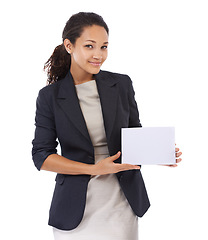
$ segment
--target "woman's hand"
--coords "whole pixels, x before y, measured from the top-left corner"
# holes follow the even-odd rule
[[[177,163],[172,165],[165,165],[163,166],[175,167],[179,166],[176,164],[178,163],[182,161],[182,158],[178,158],[182,155],[182,152],[179,152],[179,148],[175,148],[176,162]]]
[[[140,169],[140,167],[136,165],[126,164],[114,163],[114,161],[120,157],[121,153],[122,152],[118,152],[118,153],[110,157],[103,159],[96,164],[91,167],[93,167],[92,171],[92,175],[100,175],[116,173],[121,171],[137,169]]]

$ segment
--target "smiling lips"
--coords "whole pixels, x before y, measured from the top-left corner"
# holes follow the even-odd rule
[[[94,66],[101,66],[101,62],[90,62],[90,61],[88,62]]]

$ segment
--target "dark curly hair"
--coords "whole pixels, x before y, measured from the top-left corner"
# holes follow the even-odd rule
[[[101,16],[97,14],[90,12],[79,12],[79,13],[72,15],[70,19],[67,22],[64,28],[62,35],[63,43],[65,39],[69,39],[72,44],[75,44],[76,40],[80,37],[85,27],[96,25],[104,27],[107,33],[109,33],[109,30],[107,25]],[[51,84],[65,77],[70,68],[71,62],[71,58],[70,54],[66,51],[64,44],[62,43],[63,44],[59,45],[55,48],[53,53],[46,63],[44,65],[44,69],[47,73],[47,84]]]

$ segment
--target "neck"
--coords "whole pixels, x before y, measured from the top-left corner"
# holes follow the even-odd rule
[[[79,71],[71,67],[70,71],[74,81],[75,86],[76,85],[81,84],[92,80],[93,78],[93,74],[92,74],[82,71],[79,70]]]

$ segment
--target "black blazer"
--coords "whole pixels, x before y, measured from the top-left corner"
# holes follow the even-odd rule
[[[51,154],[57,153],[56,148],[59,140],[62,156],[72,160],[89,164],[94,164],[94,150],[79,103],[72,76],[69,72],[65,78],[40,90],[37,100],[36,123],[35,137],[33,141],[33,145],[32,154],[34,163],[39,171],[45,159]],[[100,98],[108,146],[110,155],[114,155],[121,150],[121,128],[134,127],[141,127],[137,105],[134,98],[134,92],[130,78],[126,75],[118,74],[105,71],[100,71],[95,77]],[[55,188],[50,210],[49,225],[64,230],[70,230],[76,228],[82,219],[85,207],[87,186],[90,179],[90,175],[69,175],[57,174]],[[117,177],[121,187],[132,209],[137,216],[142,217],[150,205],[146,190],[140,170],[130,170],[117,173]],[[116,162],[120,162],[119,158]]]

